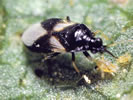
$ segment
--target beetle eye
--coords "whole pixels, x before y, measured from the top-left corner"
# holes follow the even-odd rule
[[[101,38],[96,38],[96,40],[95,44],[97,47],[102,46],[103,43],[102,42]]]

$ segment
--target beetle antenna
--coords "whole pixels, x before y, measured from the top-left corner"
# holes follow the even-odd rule
[[[118,58],[111,53],[111,52],[106,49],[104,49],[104,51],[111,55],[113,57],[117,59]]]
[[[69,16],[66,16],[66,19],[69,23],[71,21]]]

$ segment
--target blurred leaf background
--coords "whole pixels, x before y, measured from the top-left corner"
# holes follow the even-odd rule
[[[0,100],[133,100],[133,68],[132,59],[130,64],[123,67],[119,66],[120,67],[115,76],[111,76],[104,79],[99,78],[101,74],[92,73],[95,66],[93,62],[88,61],[81,53],[77,53],[76,58],[76,63],[79,68],[84,71],[85,70],[90,72],[89,74],[92,80],[92,84],[85,86],[86,85],[79,86],[73,85],[79,77],[76,79],[77,75],[72,68],[71,62],[71,58],[70,54],[64,54],[59,56],[51,61],[52,64],[45,64],[41,65],[41,61],[35,59],[40,59],[39,56],[35,56],[35,58],[27,59],[26,51],[21,40],[21,36],[25,29],[27,29],[31,24],[43,21],[44,20],[55,17],[64,19],[66,16],[70,16],[71,20],[75,22],[82,23],[86,24],[93,32],[99,30],[106,35],[110,39],[106,39],[102,37],[102,34],[97,34],[97,36],[102,38],[105,44],[109,44],[118,43],[118,44],[109,48],[112,53],[118,57],[128,52],[133,57],[133,42],[132,44],[133,36],[133,0],[33,0],[0,0]],[[55,82],[53,85],[50,79],[47,70],[49,66],[52,66],[54,73],[60,71],[64,78],[60,78],[58,75],[54,77]],[[109,61],[113,62],[116,60],[107,54],[103,54]],[[93,55],[91,54],[94,58],[99,58],[100,54]],[[40,78],[35,74],[40,73],[43,75],[39,74]],[[30,56],[30,53],[27,54]]]

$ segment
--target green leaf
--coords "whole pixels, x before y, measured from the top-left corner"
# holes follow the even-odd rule
[[[42,56],[39,54],[34,54],[27,50],[24,46],[21,40],[21,36],[24,31],[32,24],[45,20],[49,18],[57,17],[65,19],[66,16],[70,16],[71,20],[75,22],[82,23],[86,24],[93,32],[100,30],[99,34],[96,35],[96,37],[101,37],[105,45],[116,44],[113,46],[111,46],[107,49],[111,52],[116,56],[119,57],[127,53],[132,57],[133,55],[133,12],[132,14],[133,8],[133,1],[124,2],[126,3],[112,2],[121,0],[33,0],[1,0],[0,3],[0,99],[3,100],[47,100],[51,99],[56,100],[104,100],[131,100],[133,97],[133,67],[132,60],[126,65],[122,66],[118,65],[118,69],[114,76],[110,76],[108,72],[103,80],[100,74],[97,70],[96,72],[95,69],[96,63],[91,61],[84,57],[82,53],[76,53],[76,64],[80,70],[88,75],[92,82],[91,84],[79,86],[75,84],[80,78],[73,68],[71,62],[71,55],[68,53],[60,55],[54,58],[49,61],[43,63],[41,62]],[[105,53],[104,52],[104,57],[109,61],[115,64],[117,63],[116,59]],[[102,56],[99,54],[91,54],[92,57],[96,59]],[[48,68],[52,68],[52,74],[53,78],[52,79],[48,73]],[[103,34],[108,37],[108,39],[103,37]]]

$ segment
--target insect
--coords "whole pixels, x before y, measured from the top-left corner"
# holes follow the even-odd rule
[[[89,29],[86,25],[72,22],[69,17],[65,17],[67,18],[65,20],[57,18],[52,18],[47,20],[40,23],[35,24],[30,27],[24,32],[22,36],[22,40],[25,46],[30,50],[34,52],[41,53],[45,53],[49,54],[49,58],[56,56],[59,54],[63,53],[67,53],[67,52],[72,54],[72,62],[73,66],[77,73],[81,74],[75,63],[75,53],[78,52],[83,52],[83,53],[87,58],[91,59],[91,57],[89,53],[86,51],[89,51],[94,54],[97,53],[101,53],[106,52],[115,57],[113,54],[106,49],[107,48],[103,43],[101,38],[95,38],[95,34],[89,30]]]

